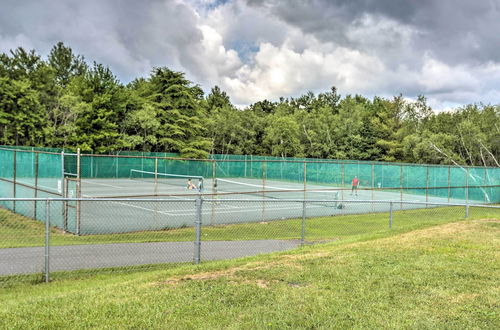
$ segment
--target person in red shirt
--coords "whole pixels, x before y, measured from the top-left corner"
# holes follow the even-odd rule
[[[357,194],[358,196],[357,191],[359,184],[359,179],[355,176],[352,181],[352,185],[351,196],[354,192],[357,197]]]

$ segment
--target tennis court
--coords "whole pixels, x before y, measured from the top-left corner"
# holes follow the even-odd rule
[[[143,230],[160,230],[193,226],[196,214],[196,198],[203,198],[201,212],[203,225],[216,225],[255,222],[300,218],[305,210],[303,200],[308,200],[305,211],[307,217],[333,216],[338,215],[389,211],[389,204],[372,202],[374,195],[377,200],[396,201],[412,201],[446,203],[448,199],[436,197],[430,198],[425,196],[391,191],[358,190],[357,195],[350,195],[350,191],[323,185],[309,185],[306,191],[298,183],[286,183],[275,181],[267,181],[265,186],[259,179],[238,179],[238,181],[223,179],[204,179],[202,191],[187,189],[187,177],[180,178],[174,175],[164,178],[158,174],[155,181],[148,178],[112,179],[81,179],[81,198],[108,197],[155,199],[167,199],[168,201],[156,203],[145,201],[110,201],[102,202],[82,201],[79,207],[80,211],[79,229],[68,227],[68,231],[91,234],[142,231]],[[394,203],[394,210],[423,207],[427,206],[402,203]],[[349,200],[356,200],[358,203],[342,203]],[[277,199],[281,200],[278,204],[272,201]],[[226,204],[224,200],[232,200]]]
[[[394,209],[425,207],[402,202],[451,203],[477,202],[491,203],[500,201],[500,170],[496,168],[467,167],[328,160],[261,160],[257,157],[234,160],[209,159],[203,160],[136,156],[132,153],[126,156],[86,154],[0,148],[0,197],[38,197],[154,199],[166,199],[160,203],[149,203],[145,201],[108,201],[97,204],[90,201],[54,202],[51,206],[51,224],[70,232],[80,234],[114,233],[175,228],[193,225],[196,213],[195,199],[203,199],[201,210],[203,225],[210,225],[267,221],[302,217],[304,212],[307,217],[312,217],[388,211],[389,203],[377,203],[372,201],[394,201]],[[13,202],[4,202],[1,206],[40,221],[45,221],[43,206],[36,203],[22,209]],[[350,186],[352,178],[359,178],[360,186],[357,194],[351,195]],[[295,200],[284,203],[272,203],[276,199]],[[238,202],[223,203],[230,199]],[[345,203],[352,199],[357,203]],[[303,200],[308,202],[305,210]]]

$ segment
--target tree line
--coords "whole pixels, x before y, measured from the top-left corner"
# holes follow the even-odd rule
[[[186,79],[185,74],[162,67],[154,68],[149,77],[136,79],[126,85],[122,84],[107,66],[98,63],[88,64],[83,56],[74,53],[71,48],[58,42],[45,59],[33,50],[29,51],[19,48],[0,54],[0,144],[77,148],[98,153],[105,153],[122,150],[177,152],[183,157],[206,158],[209,153],[268,155],[284,157],[301,157],[362,160],[393,161],[419,163],[499,166],[500,144],[500,105],[470,104],[448,112],[434,113],[422,95],[415,101],[408,101],[401,95],[390,98],[375,97],[371,99],[358,95],[340,95],[335,87],[318,94],[310,92],[295,98],[281,98],[277,101],[261,100],[242,109],[235,108],[226,93],[215,85],[207,96],[199,86]]]

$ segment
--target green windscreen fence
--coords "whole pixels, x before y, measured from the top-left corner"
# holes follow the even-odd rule
[[[209,159],[202,160],[182,159],[171,153],[138,152],[124,151],[111,155],[78,154],[74,151],[48,148],[16,147],[0,147],[0,197],[14,198],[51,197],[122,197],[176,195],[189,193],[183,183],[157,189],[155,177],[166,177],[174,175],[204,179],[203,193],[215,193],[215,178],[229,179],[235,182],[245,183],[246,187],[265,190],[283,191],[287,189],[326,190],[335,189],[340,199],[349,199],[351,195],[368,200],[420,201],[444,203],[457,202],[500,203],[500,168],[484,167],[470,167],[335,160],[238,155],[210,155]],[[52,212],[53,222],[56,226],[72,232],[78,232],[79,211],[77,203],[58,203]],[[12,201],[3,201],[0,206],[30,217],[44,221],[43,206],[36,203],[22,209]],[[133,178],[134,173],[147,173],[152,180],[139,182]],[[359,182],[358,190],[352,189],[351,183],[355,177]]]
[[[64,196],[63,158],[62,154],[45,151],[34,151],[29,148],[22,148],[18,149],[8,148],[0,148],[0,197],[9,198],[56,198]],[[13,201],[0,202],[1,206],[22,215],[39,220],[45,221],[45,207],[44,202],[29,202],[17,203]],[[51,207],[51,221],[53,225],[62,228],[67,222],[67,215],[64,210],[63,203],[54,203]]]

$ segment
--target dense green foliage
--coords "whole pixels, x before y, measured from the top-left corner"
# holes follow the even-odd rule
[[[390,99],[376,97],[371,100],[359,95],[341,97],[334,86],[327,92],[316,95],[310,92],[297,98],[282,98],[276,102],[262,100],[239,110],[232,104],[227,94],[215,85],[206,97],[200,87],[187,80],[183,74],[164,67],[154,68],[149,78],[139,78],[125,86],[117,80],[109,68],[97,63],[89,66],[82,56],[74,54],[70,48],[58,42],[45,60],[34,52],[19,48],[7,54],[0,54],[0,144],[81,148],[85,151],[100,153],[122,150],[177,152],[186,157],[204,158],[210,153],[220,153],[368,160],[397,161],[420,163],[455,164],[499,166],[500,148],[500,105],[476,104],[437,114],[427,105],[425,97],[421,96],[417,101],[408,101],[400,95]]]

